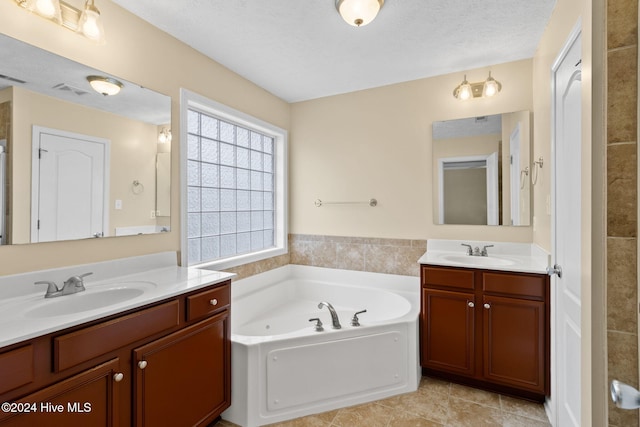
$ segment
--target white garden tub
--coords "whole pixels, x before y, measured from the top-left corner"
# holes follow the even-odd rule
[[[254,427],[383,398],[416,390],[420,379],[418,348],[419,281],[417,277],[403,276],[293,265],[288,265],[280,268],[232,283],[231,327],[232,331],[232,406],[222,415],[225,419],[245,427]],[[333,329],[329,310],[317,308],[320,301],[330,302],[338,313],[342,329]],[[321,318],[325,331],[317,332],[309,318]],[[368,310],[359,316],[361,327],[350,326],[355,311]]]

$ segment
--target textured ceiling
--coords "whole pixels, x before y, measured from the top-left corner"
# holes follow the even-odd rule
[[[0,90],[10,86],[18,86],[28,90],[100,110],[158,125],[166,124],[171,121],[171,98],[113,76],[107,75],[103,72],[65,58],[4,35],[0,33]],[[123,90],[116,96],[106,97],[94,91],[90,86],[86,77],[91,75],[97,75],[116,78],[123,83]]]
[[[284,100],[294,102],[343,93],[528,58],[532,57],[555,4],[555,0],[387,0],[376,19],[369,25],[359,28],[346,24],[336,11],[333,0],[114,0],[114,2]]]

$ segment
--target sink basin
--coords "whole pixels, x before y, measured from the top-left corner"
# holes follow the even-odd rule
[[[41,318],[73,314],[106,307],[133,299],[143,295],[146,291],[156,287],[154,282],[136,281],[90,287],[85,291],[74,294],[57,297],[43,300],[24,312],[24,317]]]
[[[482,266],[504,266],[513,265],[516,263],[513,261],[508,259],[490,256],[486,257],[477,256],[459,255],[446,255],[441,258],[446,261],[453,262],[467,265]]]

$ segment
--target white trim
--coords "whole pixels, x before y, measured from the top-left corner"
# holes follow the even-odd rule
[[[550,188],[551,206],[551,244],[550,265],[553,265],[556,258],[557,249],[556,244],[556,232],[557,228],[555,212],[557,175],[556,170],[556,108],[555,104],[556,86],[555,75],[561,63],[570,49],[581,34],[581,19],[580,16],[567,38],[562,48],[557,55],[551,67],[550,73],[551,90],[550,121],[551,127],[550,162],[551,184]],[[546,397],[545,408],[552,426],[558,427],[559,407],[558,409],[557,358],[556,349],[558,340],[556,304],[558,291],[555,285],[555,276],[551,276],[551,287],[554,291],[551,300],[550,320],[551,324],[550,350],[551,388],[550,396]],[[581,387],[590,386],[582,383]],[[581,405],[584,403],[581,398]]]
[[[188,259],[187,200],[187,147],[188,135],[187,112],[189,108],[194,108],[232,122],[274,137],[275,185],[275,228],[274,233],[275,247],[270,249],[197,264],[200,267],[223,269],[288,253],[288,132],[283,129],[269,123],[183,88],[181,88],[180,93],[180,155],[180,186],[181,190],[180,205],[181,233],[181,266],[189,265]]]
[[[39,158],[38,153],[40,145],[41,134],[49,134],[61,137],[89,141],[103,145],[104,149],[104,177],[103,184],[102,237],[107,237],[109,234],[109,213],[110,155],[110,140],[103,138],[34,125],[32,127],[32,148],[31,155],[32,159],[31,176],[31,227],[30,242],[35,243],[39,242],[33,238],[38,235],[38,229],[37,225],[39,208]]]

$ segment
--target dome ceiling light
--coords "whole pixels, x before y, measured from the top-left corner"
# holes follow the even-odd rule
[[[113,78],[101,76],[88,76],[87,80],[93,89],[97,92],[105,96],[112,96],[118,94],[124,85],[119,81]]]
[[[350,25],[358,27],[364,26],[373,21],[384,4],[384,0],[336,0],[336,8],[343,19]]]

